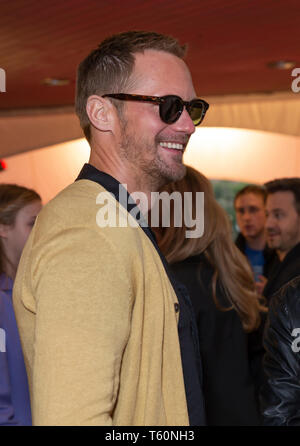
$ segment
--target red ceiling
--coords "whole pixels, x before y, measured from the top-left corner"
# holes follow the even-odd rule
[[[153,30],[173,35],[183,43],[190,44],[187,61],[191,69],[196,90],[199,96],[287,91],[291,88],[291,70],[285,71],[272,70],[265,65],[270,61],[285,59],[294,60],[300,68],[300,0],[294,0],[48,0],[0,0],[0,67],[6,71],[6,93],[0,93],[0,108],[4,114],[5,110],[40,107],[47,107],[73,104],[76,68],[81,59],[104,38],[113,33],[135,29]],[[41,84],[44,78],[71,79],[68,86],[52,87]]]

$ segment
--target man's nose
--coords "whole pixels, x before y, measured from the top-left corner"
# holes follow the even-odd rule
[[[190,116],[185,107],[184,108],[179,118],[176,122],[172,124],[172,127],[177,131],[191,135],[195,132],[195,126]]]
[[[272,217],[270,216],[266,216],[265,224],[265,228],[268,229],[270,229],[274,227],[274,222]]]
[[[243,214],[243,216],[244,220],[248,220],[251,216],[251,214],[246,210]]]

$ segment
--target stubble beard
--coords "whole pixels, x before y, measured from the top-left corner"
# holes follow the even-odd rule
[[[168,183],[180,180],[186,175],[186,167],[182,162],[178,162],[175,168],[165,162],[159,155],[157,148],[159,145],[160,140],[158,136],[156,136],[152,144],[143,140],[138,141],[132,133],[128,129],[127,121],[123,118],[121,121],[121,133],[120,158],[132,165],[132,175],[136,177],[136,184],[147,184],[151,191],[157,191],[162,187]],[[143,157],[143,155],[150,155],[151,153],[154,155],[147,158]]]
[[[270,242],[268,239],[268,233],[267,236],[267,242],[269,247],[276,250],[283,252],[289,252],[295,246],[300,242],[300,218],[298,218],[294,225],[290,227],[288,231],[283,233],[282,231],[278,234],[276,234],[277,238],[274,240]]]
[[[296,246],[300,241],[300,230],[299,228],[300,222],[298,217],[297,224],[293,225],[295,226],[288,232],[287,236],[289,237],[285,237],[282,241],[280,249],[282,248],[286,252],[288,252]]]

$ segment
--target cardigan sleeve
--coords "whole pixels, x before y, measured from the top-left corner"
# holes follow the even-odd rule
[[[41,244],[37,243],[31,253],[32,264],[31,273],[36,308],[35,337],[35,347],[32,378],[32,408],[34,425],[111,425],[113,410],[118,394],[122,356],[129,336],[132,301],[132,292],[128,270],[130,261],[124,262],[114,240],[101,232],[87,228],[80,227],[61,231]]]

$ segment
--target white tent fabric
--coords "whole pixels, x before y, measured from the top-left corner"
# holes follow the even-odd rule
[[[57,145],[16,155],[5,159],[7,167],[4,171],[0,172],[0,183],[16,183],[36,190],[41,196],[44,204],[51,199],[65,187],[73,182],[76,178],[83,164],[89,160],[89,147],[86,141],[82,140],[77,140],[68,143],[64,143]]]
[[[300,177],[300,137],[272,133],[252,130],[225,128],[205,128],[203,127],[193,135],[190,141],[184,157],[185,163],[194,167],[212,179],[237,181],[260,184],[275,178],[292,177],[296,176]]]
[[[289,93],[282,93],[258,95],[213,97],[207,99],[211,106],[205,118],[205,126],[220,127],[231,127],[258,130],[279,133],[296,136],[300,136],[300,94],[291,92]]]
[[[82,131],[79,125],[78,118],[74,113],[72,108],[62,108],[64,109],[44,110],[25,110],[21,112],[12,112],[0,115],[0,156],[4,157],[52,145],[82,137]]]

